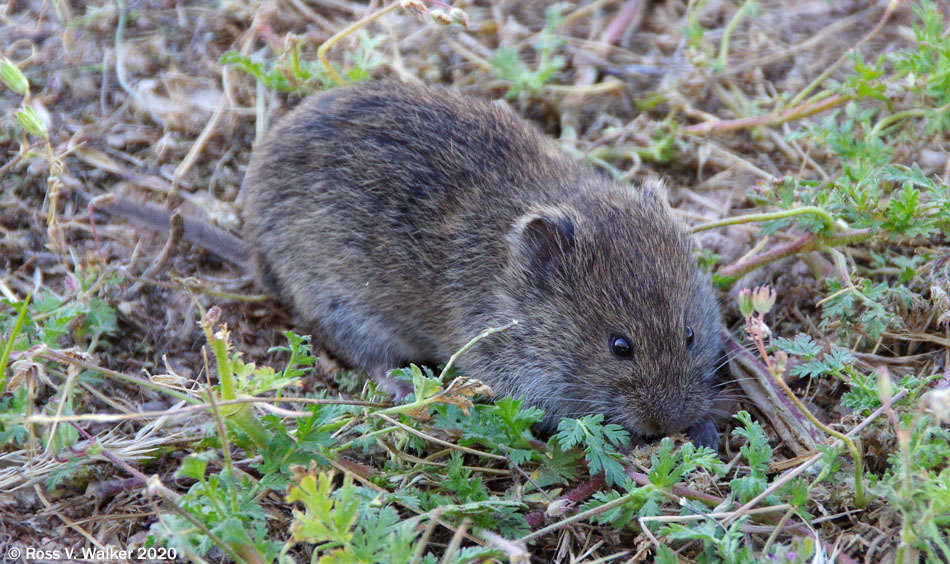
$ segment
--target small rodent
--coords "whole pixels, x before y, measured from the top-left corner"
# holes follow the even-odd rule
[[[459,358],[456,366],[502,395],[520,396],[546,411],[543,427],[553,429],[561,417],[599,413],[643,440],[684,430],[698,444],[715,448],[719,437],[709,414],[716,390],[715,375],[722,348],[719,308],[709,278],[698,269],[688,233],[670,211],[658,180],[646,181],[639,189],[620,185],[561,153],[531,125],[502,107],[446,89],[378,81],[329,91],[310,97],[280,120],[254,151],[244,182],[243,237],[256,279],[269,293],[290,303],[321,346],[375,377],[411,362],[443,362],[484,329],[518,321],[512,328],[482,340]],[[188,237],[224,257],[213,236]]]

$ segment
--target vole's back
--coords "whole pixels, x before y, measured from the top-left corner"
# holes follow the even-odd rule
[[[390,351],[378,351],[391,361],[444,359],[473,336],[467,323],[460,323],[460,308],[474,314],[491,300],[506,259],[505,233],[526,208],[566,190],[583,171],[550,146],[542,136],[503,108],[443,90],[391,83],[377,83],[330,91],[310,98],[282,119],[254,154],[246,178],[244,232],[260,281],[276,295],[290,297],[299,313],[318,325],[333,344],[348,349],[346,341],[390,343]],[[355,357],[342,350],[347,359],[367,368],[384,359],[372,350]],[[431,333],[439,333],[445,337],[433,343]]]

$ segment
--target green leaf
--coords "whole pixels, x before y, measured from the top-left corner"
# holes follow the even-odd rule
[[[563,418],[559,424],[557,433],[551,440],[556,440],[561,449],[569,449],[582,443],[585,448],[585,457],[588,462],[590,474],[604,472],[607,485],[615,485],[623,483],[626,478],[623,466],[616,458],[621,458],[615,445],[626,445],[629,441],[629,434],[618,425],[612,424],[603,425],[604,414],[587,415],[579,419]]]
[[[182,464],[175,473],[175,477],[184,477],[193,479],[197,481],[204,481],[208,463],[217,459],[217,455],[212,451],[205,451],[203,452],[190,454],[183,459]]]
[[[808,334],[800,333],[790,340],[782,337],[777,337],[772,340],[772,344],[781,350],[793,355],[800,356],[810,359],[818,355],[822,350],[821,346],[816,343]]]

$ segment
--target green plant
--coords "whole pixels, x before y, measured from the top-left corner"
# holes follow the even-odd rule
[[[771,336],[765,321],[765,315],[770,312],[776,301],[776,293],[768,287],[759,287],[754,290],[744,289],[740,292],[738,298],[740,313],[745,320],[745,327],[747,335],[756,348],[765,365],[769,375],[785,395],[810,422],[827,434],[836,438],[846,445],[852,457],[855,467],[854,474],[855,504],[863,508],[868,502],[864,492],[863,454],[859,444],[844,434],[835,430],[818,420],[803,404],[785,382],[784,376],[789,357],[782,349],[770,355],[767,351],[766,341],[771,342]],[[764,454],[756,449],[746,451],[746,456],[756,455],[755,460],[761,462]],[[758,428],[756,435],[762,443],[761,430]],[[752,440],[752,436],[747,429],[746,437]]]
[[[221,59],[222,64],[231,64],[253,76],[268,88],[281,91],[311,93],[317,90],[367,80],[373,70],[384,61],[376,50],[384,40],[381,36],[371,36],[362,28],[388,13],[401,7],[419,14],[429,14],[434,21],[442,25],[458,24],[468,27],[468,16],[465,11],[436,0],[408,0],[394,2],[379,9],[339,31],[320,45],[317,51],[317,61],[302,62],[299,51],[300,41],[292,40],[288,48],[273,61],[265,63],[234,51],[228,51]],[[348,55],[342,65],[331,62],[327,56],[329,50],[341,40],[352,33],[357,33],[359,47]],[[430,11],[427,2],[439,7]],[[347,69],[341,78],[341,66]]]
[[[896,305],[913,298],[900,285],[885,281],[876,283],[843,263],[835,247],[875,238],[896,241],[950,233],[947,211],[949,188],[937,179],[925,177],[917,166],[896,162],[896,146],[911,142],[920,133],[933,136],[949,129],[950,99],[945,88],[950,61],[947,56],[950,40],[937,5],[925,0],[914,5],[916,50],[902,50],[866,63],[856,48],[838,62],[852,61],[853,73],[842,81],[829,80],[830,69],[791,100],[778,100],[779,108],[773,113],[750,118],[716,121],[680,128],[680,134],[721,133],[739,128],[776,125],[844,105],[844,112],[834,110],[817,123],[806,122],[788,137],[791,141],[808,140],[838,158],[833,161],[840,169],[830,171],[825,180],[787,178],[761,185],[748,197],[761,206],[769,205],[783,211],[744,216],[701,226],[696,231],[739,222],[763,221],[762,236],[793,226],[809,234],[791,243],[766,251],[741,263],[721,268],[715,277],[720,284],[728,286],[744,274],[780,258],[820,250],[834,256],[842,281],[829,281],[831,298],[823,302],[825,325],[845,311],[849,314],[837,324],[844,335],[855,333],[874,339],[898,321],[888,312]],[[904,255],[887,251],[877,256],[882,267],[898,267],[905,274],[909,263]],[[860,44],[874,36],[897,5],[891,2],[880,23]],[[894,99],[910,100],[914,107],[902,110],[894,107]],[[865,313],[855,316],[854,304],[863,306]],[[812,91],[822,86],[826,88],[809,97]]]
[[[619,453],[616,447],[627,445],[629,441],[629,433],[620,426],[615,424],[603,424],[604,416],[600,414],[581,417],[580,419],[564,419],[559,423],[556,438],[559,447],[566,450],[578,445],[583,445],[589,470],[593,474],[603,472],[608,485],[622,484],[626,478],[622,464],[618,461]]]
[[[888,417],[898,439],[898,450],[889,456],[890,467],[879,480],[872,482],[872,490],[885,497],[902,516],[900,542],[895,560],[901,564],[918,563],[923,556],[927,562],[938,562],[950,559],[950,469],[947,463],[950,458],[950,432],[934,423],[950,421],[950,413],[947,388],[929,392],[921,403],[932,407],[938,418],[937,422],[921,412],[900,416],[891,408],[887,408]],[[881,374],[878,380],[878,389],[883,403],[888,406],[892,389],[886,374]]]
[[[300,55],[301,41],[293,40],[285,51],[277,54],[275,59],[267,61],[244,55],[232,50],[225,53],[221,59],[221,63],[234,66],[257,79],[268,89],[286,92],[294,92],[307,94],[331,87],[335,84],[335,80],[321,61],[303,61]],[[383,36],[371,36],[364,30],[359,30],[356,35],[360,46],[348,53],[342,65],[346,70],[341,72],[340,65],[334,65],[335,73],[343,72],[346,83],[354,83],[367,80],[374,69],[380,65],[383,61],[378,49],[383,40]]]
[[[511,82],[507,95],[509,99],[518,98],[523,92],[535,93],[554,78],[554,73],[565,67],[565,58],[554,53],[565,43],[563,39],[559,37],[555,33],[564,21],[563,13],[569,5],[565,3],[559,3],[547,7],[545,11],[546,19],[545,29],[538,33],[532,45],[537,55],[537,64],[533,71],[521,60],[518,51],[509,47],[501,47],[488,59],[498,77]]]
[[[97,387],[99,380],[95,373],[71,367],[63,371],[42,357],[44,351],[56,350],[79,356],[92,354],[106,346],[117,330],[116,311],[105,301],[92,295],[97,289],[113,285],[118,279],[105,272],[77,267],[69,281],[74,285],[71,294],[64,297],[44,288],[20,301],[2,300],[0,312],[0,394],[6,395],[0,401],[0,446],[10,443],[21,447],[30,445],[37,431],[33,426],[24,424],[22,418],[33,410],[51,416],[73,415],[85,389]],[[79,436],[71,425],[55,424],[41,428],[41,444],[46,453],[57,456],[75,444]],[[54,486],[65,479],[79,476],[84,470],[74,457],[68,457],[67,466],[51,474],[47,483]],[[44,398],[38,407],[37,398]]]

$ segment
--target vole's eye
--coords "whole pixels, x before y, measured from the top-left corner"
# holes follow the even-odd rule
[[[625,358],[631,357],[633,352],[631,343],[628,337],[621,335],[613,335],[610,340],[611,351],[618,357]]]
[[[692,347],[694,340],[694,332],[689,326],[685,326],[685,339],[687,348]]]

